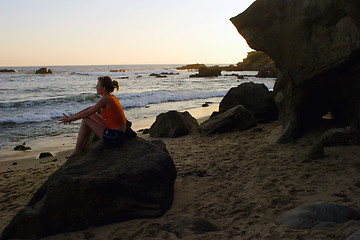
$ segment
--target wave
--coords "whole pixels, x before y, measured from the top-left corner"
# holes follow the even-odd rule
[[[74,75],[95,76],[103,76],[107,75],[112,77],[119,76],[127,76],[138,75],[142,74],[145,75],[149,75],[153,73],[156,74],[174,74],[178,72],[177,70],[169,69],[165,70],[143,70],[135,71],[115,72],[109,72],[111,71],[103,72],[72,72],[68,74],[73,75]]]
[[[178,102],[196,99],[203,99],[215,97],[221,97],[225,95],[227,91],[202,92],[177,92],[165,90],[157,90],[159,91],[153,90],[155,91],[148,91],[140,93],[118,95],[119,100],[124,109],[129,108],[140,107],[144,107],[151,104],[157,104],[165,102],[175,102],[180,101]]]
[[[100,97],[95,94],[83,93],[82,94],[72,95],[70,96],[54,97],[43,99],[30,100],[22,101],[14,101],[4,102],[0,103],[0,109],[10,109],[17,108],[15,109],[28,108],[33,106],[52,105],[58,105],[63,103],[76,102],[95,102]]]
[[[27,101],[8,103],[0,103],[0,125],[26,123],[52,121],[62,117],[62,113],[73,114],[86,107],[93,105],[99,98],[99,96],[92,94],[80,94],[80,95],[65,97],[46,99],[31,101]],[[145,107],[152,104],[158,104],[166,102],[178,102],[197,99],[204,99],[216,97],[221,97],[225,95],[227,91],[199,92],[179,92],[163,90],[154,90],[140,93],[120,94],[115,94],[118,98],[125,111],[131,108]]]

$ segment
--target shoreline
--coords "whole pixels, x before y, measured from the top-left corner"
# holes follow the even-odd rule
[[[14,151],[13,148],[17,145],[11,145],[0,148],[0,169],[3,169],[4,162],[14,162],[18,163],[19,161],[23,162],[25,160],[39,160],[39,156],[41,152],[48,152],[52,153],[54,157],[62,156],[64,151],[69,151],[73,149],[76,143],[77,133],[72,133],[70,134],[62,134],[54,136],[40,137],[27,140],[26,143],[27,146],[31,147],[31,150],[19,151]],[[201,107],[183,110],[180,112],[188,111],[192,116],[198,120],[199,124],[209,118],[213,111],[218,111],[219,104],[209,104],[209,107]],[[132,129],[141,137],[147,137],[138,131],[142,129],[150,128],[157,118],[155,117],[139,120],[132,122]]]

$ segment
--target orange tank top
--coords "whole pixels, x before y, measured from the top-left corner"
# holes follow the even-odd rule
[[[110,100],[110,106],[106,108],[102,109],[101,116],[105,119],[107,127],[107,128],[112,129],[122,126],[126,124],[126,120],[124,112],[120,103],[116,96],[112,95],[108,95],[108,96]]]

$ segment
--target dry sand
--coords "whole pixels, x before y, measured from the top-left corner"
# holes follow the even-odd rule
[[[279,121],[266,124],[260,124],[256,127],[246,131],[214,135],[205,137],[195,134],[173,139],[163,139],[176,165],[178,175],[175,184],[175,193],[173,206],[163,217],[155,219],[140,219],[98,227],[92,227],[84,231],[56,235],[45,239],[208,239],[344,239],[352,233],[360,229],[360,221],[351,221],[331,227],[324,227],[305,230],[292,230],[277,224],[276,219],[283,212],[306,203],[321,201],[349,206],[360,209],[360,188],[353,185],[360,176],[360,146],[334,147],[325,148],[325,158],[306,163],[302,163],[309,148],[318,138],[320,133],[310,133],[292,144],[275,144],[281,130]],[[65,151],[56,156],[40,160],[17,161],[17,166],[10,162],[0,162],[0,231],[4,228],[20,208],[24,207],[38,187],[63,163]],[[204,233],[192,227],[193,219],[203,219],[199,222],[208,221],[217,227],[217,231]],[[203,230],[208,228],[202,224]]]

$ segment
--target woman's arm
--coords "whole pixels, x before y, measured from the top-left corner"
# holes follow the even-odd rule
[[[84,109],[77,113],[73,115],[69,116],[63,113],[64,117],[65,118],[60,119],[59,122],[59,123],[68,124],[79,119],[81,119],[89,117],[100,110],[104,107],[108,105],[109,101],[108,98],[104,97],[101,97],[98,102],[94,105],[90,107]]]

